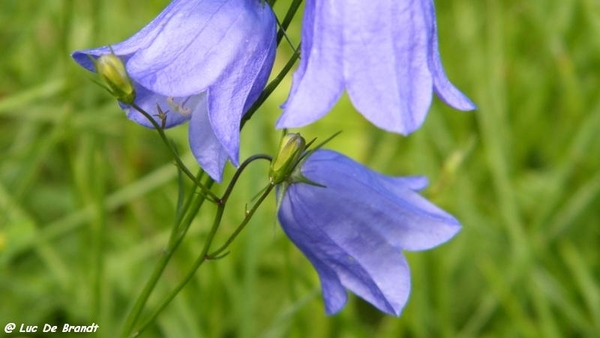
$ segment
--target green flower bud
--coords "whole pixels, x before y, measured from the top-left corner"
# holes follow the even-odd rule
[[[103,80],[106,85],[109,92],[118,100],[129,105],[133,103],[136,95],[133,85],[128,75],[122,60],[117,56],[111,53],[112,54],[105,54],[99,57],[95,62],[96,71]]]
[[[269,175],[270,182],[273,184],[278,184],[288,179],[293,172],[301,157],[306,147],[306,143],[304,139],[300,134],[292,133],[285,135],[282,139],[277,156],[274,159],[271,164]]]

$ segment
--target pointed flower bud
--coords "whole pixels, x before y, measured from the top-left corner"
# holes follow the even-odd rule
[[[304,139],[300,134],[294,133],[290,133],[285,135],[282,139],[278,153],[272,163],[270,169],[269,176],[271,183],[276,184],[282,183],[284,181],[292,174],[302,155],[306,147],[306,143]]]
[[[108,91],[118,100],[129,105],[133,103],[136,95],[132,82],[129,77],[122,61],[119,57],[111,53],[102,55],[95,61],[96,70],[99,75],[107,86]]]

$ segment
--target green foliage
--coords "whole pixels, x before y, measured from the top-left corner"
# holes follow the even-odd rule
[[[590,337],[600,333],[600,143],[597,136],[600,124],[600,7],[595,1],[437,0],[442,59],[451,80],[480,106],[473,114],[454,111],[435,99],[423,129],[407,137],[382,133],[363,119],[345,98],[328,117],[301,131],[305,138],[322,140],[340,129],[343,133],[327,145],[385,173],[396,175],[426,174],[432,183],[424,193],[461,220],[465,228],[456,239],[432,251],[408,254],[414,288],[401,318],[383,316],[355,296],[338,316],[325,317],[316,272],[279,229],[275,215],[275,199],[263,206],[223,259],[208,262],[144,335],[151,337]],[[113,43],[133,34],[161,10],[168,1],[119,1],[115,0],[63,1],[4,0],[0,4],[0,38],[3,48],[0,63],[0,323],[101,325],[97,337],[114,337],[168,239],[169,230],[175,216],[179,181],[169,153],[155,133],[127,120],[112,97],[89,80],[93,77],[70,60],[70,51]],[[288,78],[249,122],[242,135],[242,159],[258,152],[275,154],[280,134],[272,129],[290,85]],[[194,223],[149,301],[150,308],[178,283],[194,261],[207,234],[214,208],[206,208]],[[244,217],[244,208],[268,181],[268,164],[257,164],[244,173],[225,213],[224,231],[214,242],[220,244]],[[196,166],[187,146],[186,126],[167,131],[190,168]],[[274,74],[292,53],[289,48],[281,49]],[[298,42],[300,23],[297,17],[288,35]],[[275,9],[283,11],[288,2],[279,0]]]

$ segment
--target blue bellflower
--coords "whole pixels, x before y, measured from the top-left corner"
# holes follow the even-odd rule
[[[301,182],[291,183],[284,193],[278,213],[279,220],[285,233],[310,261],[319,274],[327,314],[333,314],[341,310],[347,300],[346,288],[384,312],[398,316],[406,303],[410,292],[410,271],[401,250],[415,251],[430,249],[452,238],[461,228],[457,220],[416,193],[427,185],[427,179],[423,177],[392,177],[381,175],[338,153],[327,150],[317,150],[301,164],[296,174],[322,186]]]
[[[355,108],[367,119],[381,129],[406,135],[418,129],[424,120],[431,102],[433,89],[444,102],[459,110],[473,110],[476,106],[447,79],[440,60],[434,5],[432,0],[380,0],[374,1],[352,0],[340,2],[333,0],[307,0],[302,30],[301,62],[293,77],[292,87],[283,112],[277,123],[278,128],[300,127],[313,122],[324,116],[335,105],[345,88]]]
[[[219,182],[222,178],[222,171],[228,158],[236,167],[239,163],[240,122],[243,115],[256,100],[265,86],[274,62],[276,45],[276,20],[272,11],[267,4],[259,0],[174,0],[153,21],[129,39],[115,45],[74,52],[72,56],[80,65],[91,71],[96,71],[92,59],[112,52],[123,60],[136,92],[135,103],[155,117],[158,124],[168,128],[190,120],[189,139],[191,149],[198,162],[208,174]],[[128,105],[120,103],[129,118],[142,125],[152,127],[151,123],[141,114]],[[167,114],[163,122],[157,109],[157,105]]]

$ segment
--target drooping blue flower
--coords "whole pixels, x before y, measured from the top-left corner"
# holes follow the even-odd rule
[[[327,150],[317,150],[300,165],[300,175],[311,181],[324,186],[298,182],[289,185],[282,198],[278,215],[282,228],[288,236],[310,261],[318,273],[321,283],[326,312],[331,315],[341,310],[347,300],[346,288],[384,312],[398,316],[406,303],[410,292],[410,277],[409,268],[401,250],[413,251],[430,249],[452,238],[461,228],[457,220],[419,195],[417,191],[428,185],[425,177],[390,177],[379,174],[338,153]]]
[[[293,78],[292,87],[283,112],[277,123],[278,128],[300,127],[313,122],[324,116],[335,105],[345,88],[355,108],[367,119],[381,129],[406,135],[419,128],[425,118],[432,99],[432,88],[444,102],[459,110],[473,110],[475,106],[469,99],[450,83],[445,74],[440,59],[434,5],[432,0],[379,0],[373,1],[351,0],[340,2],[332,0],[307,0],[302,29],[301,63]]]
[[[123,60],[136,92],[135,103],[155,117],[156,121],[168,128],[190,120],[189,141],[194,155],[202,167],[216,180],[220,182],[225,163],[229,159],[234,165],[238,165],[240,121],[243,115],[255,101],[266,84],[274,61],[276,45],[276,20],[272,11],[267,4],[260,0],[174,0],[153,21],[129,39],[112,46],[74,52],[72,56],[80,65],[91,71],[95,71],[93,62],[89,57],[97,58],[112,51]],[[144,126],[151,127],[151,123],[141,114],[131,107],[121,104],[130,119]],[[157,103],[167,114],[164,123],[158,116]]]

